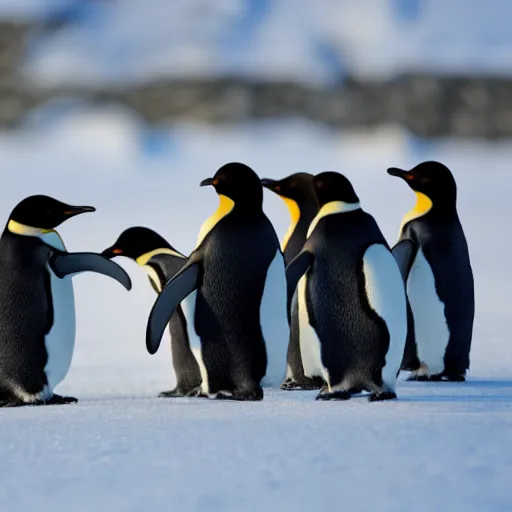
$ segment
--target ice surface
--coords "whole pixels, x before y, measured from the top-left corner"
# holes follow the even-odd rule
[[[63,0],[0,0],[0,17],[57,17],[71,22],[63,30],[34,37],[31,42],[26,71],[40,85],[86,85],[138,83],[160,78],[211,77],[222,75],[257,77],[261,80],[295,80],[315,84],[326,84],[343,78],[347,72],[362,78],[384,78],[403,72],[434,71],[451,74],[474,72],[510,75],[512,68],[512,33],[509,29],[512,5],[502,0],[318,0],[278,0],[174,0],[170,3],[159,0],[117,0],[103,1]]]
[[[101,250],[112,243],[123,228],[142,224],[156,229],[180,250],[190,252],[203,219],[218,205],[214,190],[198,188],[199,180],[211,176],[221,164],[238,159],[252,166],[261,176],[278,177],[297,171],[340,170],[352,180],[366,210],[374,215],[390,243],[394,243],[403,213],[413,205],[414,197],[405,184],[386,175],[387,166],[411,166],[423,159],[437,158],[451,167],[459,183],[459,210],[469,242],[475,275],[477,308],[471,370],[467,384],[399,383],[397,402],[369,403],[362,397],[343,403],[315,403],[314,392],[267,392],[262,403],[223,403],[194,399],[157,399],[157,393],[174,386],[167,337],[155,357],[146,353],[144,338],[146,320],[155,295],[141,269],[127,259],[117,259],[133,277],[134,288],[130,293],[104,276],[85,274],[75,277],[78,334],[75,355],[69,375],[56,392],[78,396],[77,405],[35,408],[0,409],[0,511],[121,511],[162,510],[240,512],[320,511],[326,509],[400,511],[464,510],[469,511],[511,511],[510,474],[512,467],[512,353],[510,342],[510,202],[512,145],[441,141],[423,145],[393,128],[367,133],[329,134],[321,128],[301,123],[268,123],[226,130],[188,126],[173,127],[152,135],[158,144],[148,144],[144,128],[125,112],[78,111],[71,115],[45,116],[45,123],[33,121],[23,133],[0,134],[0,218],[5,219],[17,201],[31,193],[49,193],[67,202],[97,206],[97,212],[72,219],[59,229],[70,251]],[[282,237],[289,221],[286,207],[278,197],[265,193],[265,208]]]

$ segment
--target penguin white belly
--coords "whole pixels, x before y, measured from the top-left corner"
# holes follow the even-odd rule
[[[321,344],[316,332],[311,325],[307,308],[306,296],[307,278],[307,271],[299,281],[297,287],[298,307],[299,329],[299,342],[305,377],[322,376],[330,389],[330,381],[328,372],[322,363],[321,352]]]
[[[198,364],[202,380],[201,387],[202,392],[208,395],[209,393],[209,384],[207,370],[202,357],[202,347],[200,338],[195,329],[195,314],[197,294],[197,290],[190,294],[180,303],[186,320],[188,338],[191,350]]]
[[[62,279],[58,278],[49,267],[53,313],[53,323],[50,330],[45,337],[45,343],[48,359],[44,370],[48,381],[48,386],[51,391],[66,377],[70,367],[74,351],[76,328],[74,293],[71,274]],[[66,250],[60,237],[55,231],[41,237],[46,243],[60,250]]]
[[[262,386],[279,387],[286,377],[288,344],[290,333],[287,316],[287,287],[284,258],[280,250],[278,249],[267,271],[264,289],[260,305],[260,323],[265,344],[267,359],[267,367],[265,375],[261,382]]]
[[[391,252],[383,244],[374,244],[367,248],[363,258],[363,270],[365,281],[365,289],[368,302],[370,306],[385,322],[389,333],[389,346],[385,359],[385,364],[382,370],[382,378],[385,385],[391,391],[395,391],[397,375],[402,361],[407,333],[407,315],[405,287],[396,261]]]
[[[426,365],[430,374],[438,374],[444,370],[444,357],[450,334],[446,321],[444,304],[439,298],[436,291],[435,278],[431,268],[420,247],[407,278],[407,291],[414,319],[417,354],[420,361]]]

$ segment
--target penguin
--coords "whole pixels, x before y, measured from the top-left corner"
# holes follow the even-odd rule
[[[54,393],[54,389],[67,375],[72,360],[75,338],[75,312],[72,275],[86,271],[91,271],[109,276],[121,283],[128,290],[132,289],[130,279],[121,267],[98,254],[92,253],[68,253],[60,236],[55,228],[71,217],[88,212],[94,212],[95,208],[88,206],[72,206],[45,195],[36,195],[23,199],[12,211],[0,239],[0,406],[45,405],[67,404],[77,402],[77,398],[60,396]]]
[[[291,222],[281,243],[281,247],[287,265],[300,252],[304,244],[309,226],[318,212],[319,208],[313,185],[313,175],[303,172],[291,175],[278,181],[267,178],[262,179],[262,186],[275,193],[281,197],[289,209]],[[309,378],[305,376],[301,358],[299,342],[297,299],[295,294],[290,305],[290,337],[287,358],[287,372],[285,381],[281,385],[282,390],[308,390],[319,389],[325,384],[320,374]]]
[[[164,238],[154,231],[145,227],[132,227],[123,231],[112,246],[104,250],[102,255],[110,259],[117,256],[123,256],[131,259],[144,268],[147,272],[149,281],[157,294],[161,292],[165,285],[187,262],[187,257],[171,246]],[[159,397],[185,397],[195,393],[201,385],[201,376],[198,364],[191,349],[190,339],[195,347],[200,347],[193,325],[193,318],[187,317],[182,305],[178,305],[169,323],[169,328],[171,339],[171,346],[172,362],[176,377],[176,386],[173,390],[160,392]],[[195,292],[185,299],[185,302],[195,299]]]
[[[410,380],[464,382],[470,362],[470,354],[475,310],[474,281],[467,241],[457,211],[457,187],[452,172],[440,162],[426,160],[410,170],[390,168],[386,171],[392,176],[402,178],[416,194],[416,206],[404,216],[399,234],[399,243],[409,242],[414,249],[406,252],[400,263],[402,271],[406,277],[406,288],[414,319],[415,349],[405,353],[404,369],[411,370]]]
[[[291,221],[287,231],[281,243],[281,248],[283,252],[286,265],[300,252],[306,239],[307,232],[310,224],[318,212],[319,208],[314,189],[313,182],[313,175],[303,172],[299,172],[277,181],[269,178],[263,178],[261,181],[263,187],[277,194],[285,203],[289,210]]]
[[[278,386],[284,380],[286,368],[286,356],[289,333],[287,313],[286,279],[284,258],[273,226],[263,211],[263,188],[257,174],[249,167],[241,163],[228,163],[220,168],[213,177],[202,181],[200,186],[213,186],[219,196],[220,202],[217,211],[202,224],[195,247],[186,264],[166,285],[157,298],[149,316],[146,337],[146,346],[150,353],[156,353],[166,324],[180,302],[193,291],[197,291],[193,316],[196,333],[201,341],[201,351],[197,354],[202,378],[200,395],[215,399],[260,400],[264,397],[262,386]]]
[[[320,209],[309,228],[306,241],[302,250],[286,268],[290,297],[297,287],[298,299],[301,350],[305,375],[321,372],[326,383],[317,396],[317,400],[346,400],[358,389],[370,392],[370,401],[396,399],[396,381],[403,354],[407,330],[406,303],[405,288],[399,268],[382,233],[373,217],[362,210],[358,196],[349,180],[338,172],[324,172],[314,177],[314,185]]]

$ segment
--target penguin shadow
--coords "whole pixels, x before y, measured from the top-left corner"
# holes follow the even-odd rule
[[[429,383],[419,382],[410,382],[404,381],[400,382],[401,393],[399,392],[399,401],[404,402],[508,402],[512,402],[512,380],[503,379],[493,380],[469,379],[462,383],[454,382]],[[411,391],[415,388],[420,388],[423,393],[410,395],[403,392],[407,390]]]

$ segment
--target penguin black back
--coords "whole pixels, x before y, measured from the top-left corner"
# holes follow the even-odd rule
[[[417,195],[416,206],[404,216],[398,240],[411,240],[417,248],[408,263],[408,293],[414,315],[418,360],[424,368],[418,378],[463,380],[468,368],[475,306],[474,299],[474,284],[467,242],[457,211],[457,187],[452,173],[444,164],[428,160],[407,171],[396,168],[388,168],[388,174],[402,178]],[[436,336],[426,335],[436,326]]]
[[[301,253],[288,265],[287,272],[290,295],[297,286],[299,306],[300,343],[306,376],[320,371],[327,383],[316,399],[347,399],[357,389],[370,390],[372,400],[397,398],[394,391],[397,373],[402,359],[406,332],[405,294],[399,269],[379,228],[373,217],[362,210],[357,195],[348,179],[339,173],[327,172],[315,176],[314,183],[320,209],[309,229],[308,238]]]
[[[269,178],[262,179],[262,185],[269,190],[277,194],[287,205],[290,215],[290,223],[281,243],[281,248],[284,254],[286,264],[290,263],[300,252],[306,240],[309,227],[314,218],[318,214],[319,207],[314,188],[313,175],[301,172],[296,173],[277,181]],[[287,374],[286,379],[280,387],[285,390],[320,389],[323,384],[323,379],[320,375],[309,379],[304,374],[299,342],[298,310],[296,296],[290,303],[290,338],[287,357]]]
[[[72,206],[45,195],[36,195],[24,199],[13,208],[0,239],[0,394],[4,405],[43,404],[64,404],[78,401],[73,397],[61,397],[53,393],[54,388],[65,378],[71,363],[75,339],[75,313],[72,281],[67,276],[86,271],[94,271],[114,278],[129,290],[131,283],[126,273],[117,265],[94,253],[68,253],[55,228],[68,219],[78,214],[96,211],[92,206]]]
[[[148,350],[153,353],[158,347],[162,326],[182,297],[197,289],[194,326],[201,341],[201,372],[203,376],[204,394],[221,398],[229,397],[241,400],[259,400],[263,395],[260,383],[270,383],[270,379],[284,379],[286,363],[286,343],[289,332],[286,315],[286,282],[283,257],[275,231],[262,209],[263,191],[260,179],[252,169],[240,163],[230,163],[220,168],[213,177],[202,181],[200,186],[213,186],[221,200],[216,212],[204,222],[198,236],[196,247],[183,270],[168,283],[154,306],[148,322],[147,339]],[[273,357],[277,349],[279,356]]]
[[[109,258],[117,256],[123,256],[131,259],[141,266],[146,269],[151,284],[156,293],[160,293],[166,284],[187,262],[187,258],[179,252],[160,235],[151,229],[144,227],[132,227],[127,229],[121,234],[113,245],[103,251],[103,255]],[[160,397],[173,397],[188,396],[196,392],[201,384],[201,377],[199,367],[191,348],[191,338],[195,337],[195,332],[193,326],[193,314],[186,313],[180,303],[169,322],[169,330],[171,338],[171,346],[172,362],[176,377],[176,387],[172,390],[160,393]]]

